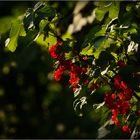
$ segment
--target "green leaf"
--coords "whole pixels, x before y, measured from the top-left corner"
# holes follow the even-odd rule
[[[86,55],[90,56],[94,54],[93,53],[95,49],[96,48],[92,45],[88,44],[88,45],[85,49],[84,47],[80,53],[82,55]]]
[[[50,6],[46,4],[44,7],[36,11],[36,12],[40,18],[41,17],[43,19],[47,18],[51,21],[55,16],[56,12],[55,9]]]
[[[52,33],[51,32],[47,33],[50,35],[45,39],[46,43],[50,44],[49,45],[49,46],[52,45],[56,44],[57,40],[56,36]]]
[[[102,9],[96,8],[95,11],[95,13],[97,20],[102,21],[104,17],[104,16],[108,11],[108,9],[106,8]]]
[[[6,40],[5,46],[12,52],[14,52],[16,50],[18,38],[21,32],[23,33],[24,31],[23,30],[22,21],[21,20],[17,20],[13,22],[11,26],[10,35],[8,39],[9,40]]]
[[[106,13],[109,11],[109,18],[113,19],[114,18],[118,17],[120,6],[119,2],[113,2],[107,3],[103,2],[99,2],[99,5],[97,5],[101,7],[96,8],[95,11],[96,16],[97,20],[102,21]]]
[[[82,43],[82,48],[85,46],[83,45],[88,46],[86,48],[82,49],[81,53],[79,54],[86,55],[95,55],[95,56],[97,59],[101,51],[102,51],[106,50],[104,49],[110,46],[110,40],[106,40],[108,39],[104,36],[106,31],[106,27],[104,26],[102,27],[96,26],[92,29],[91,30],[85,38],[85,40],[83,44]]]
[[[107,92],[110,92],[111,91],[111,87],[109,85],[105,85],[101,87],[97,90],[96,91],[97,93],[95,94],[103,94]]]
[[[19,31],[19,36],[24,36],[25,37],[26,36],[26,32],[22,23],[21,22],[20,33]]]
[[[62,49],[64,52],[68,53],[72,51],[72,47],[70,45],[69,41],[64,41]]]
[[[136,31],[135,27],[132,27],[128,29],[127,32],[129,32],[131,34],[136,34],[137,33],[137,29]]]
[[[61,36],[62,40],[64,41],[73,39],[73,36],[69,33],[66,32],[66,33]]]
[[[96,47],[97,47],[95,52],[93,53],[96,59],[98,59],[99,56],[101,52],[107,50],[105,49],[109,48],[112,43],[114,43],[112,39],[109,39],[105,37],[101,37],[103,38],[100,38],[94,43]]]
[[[68,52],[70,53],[65,53],[65,58],[66,60],[74,58],[73,57],[72,52]]]
[[[95,6],[100,7],[105,7],[109,6],[111,2],[109,1],[97,1],[93,4],[95,4]]]
[[[49,33],[45,40],[44,39],[44,34],[40,34],[36,40],[35,40],[38,45],[39,43],[39,45],[47,48],[48,47],[52,45],[56,44],[57,40],[57,39],[54,35],[54,33],[53,35],[50,31]]]
[[[110,65],[110,61],[114,59],[114,58],[110,53],[110,52],[106,50],[107,51],[102,51],[100,54],[98,60],[97,58],[96,63],[101,69],[101,71],[103,71],[106,70],[104,71],[108,70],[108,69]]]
[[[3,33],[7,32],[10,28],[11,24],[11,21],[17,19],[15,17],[11,16],[3,16],[5,17],[1,17],[0,20],[0,35]],[[10,21],[10,22],[9,23],[9,21]]]
[[[106,26],[104,26],[100,29],[102,30],[99,30],[96,34],[95,32],[95,37],[104,36],[105,36],[106,30]]]
[[[44,19],[40,21],[39,25],[39,29],[40,33],[43,33],[46,27],[49,23],[50,22],[46,19]]]
[[[89,43],[92,43],[95,38],[95,34],[101,30],[103,28],[101,26],[97,25],[95,25],[89,32],[85,37],[84,41],[81,47],[82,48],[86,47],[86,45],[87,47]],[[97,35],[96,36],[97,38]]]
[[[109,17],[112,19],[116,18],[116,16],[117,18],[119,13],[120,7],[120,3],[118,2],[112,2],[112,4],[109,9]]]
[[[34,28],[34,12],[32,8],[29,8],[26,12],[26,13],[23,20],[24,27],[26,31],[26,33],[29,29]]]
[[[118,55],[116,53],[112,52],[111,51],[111,55],[116,59],[118,58]]]

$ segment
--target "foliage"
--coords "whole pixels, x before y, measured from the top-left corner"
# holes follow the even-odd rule
[[[139,47],[139,31],[140,33],[139,21],[140,15],[138,14],[140,10],[140,2],[118,2],[112,1],[110,2],[94,2],[92,8],[95,13],[95,18],[91,25],[88,25],[84,28],[88,28],[86,31],[82,30],[74,34],[66,36],[67,32],[62,31],[61,27],[65,25],[58,20],[62,19],[60,14],[48,3],[40,2],[33,8],[28,9],[23,19],[15,21],[11,28],[9,37],[6,41],[6,46],[10,51],[14,52],[21,40],[24,40],[26,46],[36,43],[47,49],[54,60],[54,79],[57,81],[63,80],[65,74],[69,81],[69,83],[73,90],[75,99],[74,108],[80,114],[88,112],[91,108],[98,114],[101,122],[97,138],[110,138],[113,133],[115,138],[119,138],[119,134],[121,130],[125,133],[120,137],[127,138],[139,137],[139,123],[140,107],[139,103],[140,99],[139,95],[140,91],[140,79],[139,74],[140,70]]]

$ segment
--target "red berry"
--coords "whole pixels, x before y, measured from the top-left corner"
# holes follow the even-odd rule
[[[63,74],[63,70],[62,67],[58,67],[60,68],[58,69],[54,72],[54,77],[56,81],[59,81],[61,78]]]
[[[122,94],[121,92],[119,95],[120,100],[122,100],[124,96],[123,92]]]
[[[64,70],[70,70],[72,62],[70,61],[72,60],[64,60],[66,61],[62,60],[60,61],[60,65],[64,67]]]
[[[77,88],[73,88],[74,93],[75,92]]]
[[[77,76],[77,74],[72,72],[70,72],[70,77],[71,79],[75,79]]]
[[[123,60],[119,60],[117,63],[117,65],[121,68],[125,67],[126,65],[124,61]]]
[[[115,79],[114,83],[114,87],[118,90],[122,89],[121,88],[121,84],[119,80],[117,79]]]
[[[113,109],[116,108],[116,103],[113,102],[110,92],[108,95],[108,93],[106,94],[105,95],[104,99],[106,104],[107,104],[109,108]]]
[[[79,82],[80,79],[77,77],[73,78],[72,77],[69,81],[69,82],[72,86],[76,87]]]
[[[118,115],[118,112],[114,109],[112,109],[112,114],[114,115]]]
[[[87,60],[88,58],[86,56],[81,58],[84,60]]]
[[[87,68],[83,67],[81,71],[81,74],[83,74],[87,72]]]
[[[116,94],[112,93],[114,94],[111,94],[112,99],[116,99],[117,98]]]
[[[117,126],[120,126],[120,123],[117,121],[116,121],[113,123]]]
[[[121,76],[119,75],[115,75],[114,80],[116,80],[120,82],[121,80]]]
[[[122,89],[125,90],[127,89],[127,86],[122,80],[121,85]]]
[[[137,109],[137,113],[140,117],[140,108],[138,111]]]
[[[87,85],[89,81],[86,79],[84,82],[85,85]]]
[[[126,132],[130,133],[131,132],[130,128],[126,125],[125,124],[122,128],[123,133],[124,132]]]
[[[95,85],[94,82],[93,82],[90,88],[91,92],[92,91],[95,89]]]
[[[125,96],[126,100],[130,100],[131,99],[133,94],[133,90],[129,88],[125,90]]]
[[[111,117],[112,121],[116,121],[117,120],[117,116],[115,115],[114,115]]]
[[[63,42],[58,41],[55,45],[53,45],[49,48],[49,52],[52,58],[59,60],[61,60],[63,58],[64,54],[65,53],[59,54],[58,55],[57,48],[61,45],[62,45]]]

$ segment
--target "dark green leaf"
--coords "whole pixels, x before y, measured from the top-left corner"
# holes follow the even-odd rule
[[[24,27],[26,31],[26,33],[29,29],[34,28],[34,20],[35,16],[34,18],[34,12],[32,8],[29,8],[26,13],[23,20]]]
[[[37,15],[41,18],[43,19],[48,18],[50,22],[53,18],[54,18],[56,13],[55,9],[50,6],[46,4],[44,7],[36,11]]]

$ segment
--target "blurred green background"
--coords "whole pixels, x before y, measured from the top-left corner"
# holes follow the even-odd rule
[[[81,117],[74,111],[73,107],[73,103],[74,99],[72,90],[66,83],[67,77],[64,77],[61,82],[56,82],[51,79],[53,68],[53,62],[49,55],[47,51],[36,44],[35,43],[26,48],[23,41],[14,53],[7,51],[4,46],[4,42],[8,35],[8,29],[10,28],[11,22],[19,16],[23,14],[29,7],[33,7],[36,2],[6,2],[2,1],[4,2],[0,2],[0,10],[1,8],[0,17],[0,138],[96,138],[97,131],[98,125],[98,117],[94,116],[93,112],[88,113],[82,117]],[[66,17],[71,14],[74,6],[76,2],[53,2],[54,7],[61,13]],[[63,22],[67,25],[70,19],[64,18]]]

